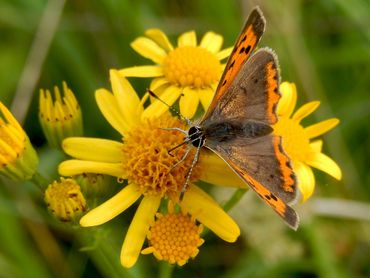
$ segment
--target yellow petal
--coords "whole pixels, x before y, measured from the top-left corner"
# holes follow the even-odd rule
[[[66,160],[59,164],[58,170],[60,175],[66,176],[70,176],[87,173],[105,174],[121,178],[125,178],[127,174],[123,171],[122,163],[112,163],[100,162],[80,160],[75,160]]]
[[[305,162],[309,165],[318,169],[324,172],[325,172],[338,180],[342,179],[342,173],[340,168],[337,164],[336,162],[326,155],[322,153],[312,153],[312,155],[311,156],[307,158]]]
[[[320,103],[319,101],[313,101],[308,103],[307,103],[299,108],[294,114],[292,117],[292,119],[297,121],[298,122],[299,122],[304,118],[311,114],[312,113],[319,107]]]
[[[216,57],[220,60],[222,60],[230,56],[231,53],[233,49],[233,47],[228,47],[230,48],[227,48],[223,50],[219,51],[221,52],[216,53]]]
[[[173,50],[173,46],[172,45],[168,39],[164,32],[159,29],[148,29],[145,33],[146,36],[150,38],[154,41],[161,47],[166,51],[169,52]]]
[[[227,163],[215,154],[204,154],[204,156],[202,152],[201,157],[201,162],[204,167],[204,171],[202,171],[200,179],[214,185],[235,187],[246,188],[248,187],[246,183],[227,165]]]
[[[311,168],[306,165],[305,164],[298,161],[294,161],[294,167],[293,167],[297,177],[298,183],[298,187],[302,195],[302,200],[300,201],[304,202],[311,196],[314,191],[315,185],[315,178]]]
[[[168,110],[168,106],[162,103],[161,101],[156,100],[146,108],[142,114],[142,119],[155,118],[159,117],[161,115]],[[176,86],[169,86],[160,96],[163,101],[170,106],[179,98],[182,89]]]
[[[136,66],[132,67],[126,68],[119,70],[119,72],[122,76],[129,77],[156,77],[163,76],[163,71],[162,67],[158,66]]]
[[[120,259],[123,266],[128,268],[133,266],[136,263],[150,226],[150,223],[154,221],[154,217],[159,207],[161,198],[158,196],[145,196],[141,202],[130,225],[128,230],[121,250],[121,254]]]
[[[214,94],[214,90],[210,88],[205,88],[207,89],[198,89],[198,94],[201,104],[206,112],[213,98]]]
[[[213,32],[207,32],[203,37],[200,44],[200,47],[204,48],[213,53],[218,53],[220,50],[222,46],[223,42],[223,37]]]
[[[316,152],[320,152],[322,151],[323,141],[321,140],[316,140],[310,143],[310,147]]]
[[[100,225],[112,219],[121,213],[128,208],[135,202],[138,200],[141,195],[141,193],[137,185],[129,184],[119,192],[109,199],[97,207],[90,211],[80,219],[80,226],[86,227]]]
[[[17,130],[22,131],[23,131],[22,127],[21,126],[12,114],[2,102],[0,100],[0,110],[3,115],[8,122],[9,123],[14,126]],[[0,118],[1,120],[1,116]]]
[[[119,132],[122,136],[130,130],[129,124],[124,120],[123,116],[120,111],[116,100],[114,96],[108,91],[104,89],[98,89],[95,94],[96,101],[100,110],[104,116],[111,126]]]
[[[150,88],[152,91],[156,91],[158,88],[163,86],[169,84],[169,82],[167,78],[165,78],[159,77],[161,78],[157,78],[153,79],[150,85]],[[157,94],[159,93],[157,92],[156,92]]]
[[[114,163],[122,162],[123,158],[122,153],[122,143],[110,140],[104,139],[93,138],[77,137],[70,137],[62,141],[62,146],[64,151],[69,155],[75,158],[86,160],[105,162],[110,162]]]
[[[178,41],[178,47],[189,46],[194,46],[194,48],[197,44],[196,34],[195,31],[188,31],[190,32],[186,32],[179,36]]]
[[[297,94],[296,87],[294,83],[284,82],[280,85],[279,89],[281,93],[282,96],[278,104],[277,111],[278,116],[290,117],[296,105],[297,99]]]
[[[322,135],[332,129],[340,123],[339,119],[335,118],[330,118],[332,119],[325,120],[305,128],[305,132],[309,139]]]
[[[140,116],[143,110],[139,97],[126,78],[122,77],[117,70],[110,70],[110,77],[112,86],[112,90],[125,121],[132,127],[138,125],[140,122]]]
[[[198,187],[194,185],[191,185],[188,190],[185,194],[181,206],[192,215],[200,222],[214,232],[218,236],[224,240],[228,242],[235,242],[240,234],[240,230],[238,226],[232,218],[207,194]]]
[[[166,56],[166,54],[165,50],[158,46],[159,45],[152,40],[144,37],[139,37],[131,43],[131,47],[142,56],[149,59],[158,64],[162,64],[163,60]]]
[[[199,102],[199,97],[197,92],[189,87],[185,87],[183,90],[183,96],[180,97],[180,103],[179,101],[180,109],[180,113],[185,117],[189,119],[193,118],[197,110],[197,109]]]

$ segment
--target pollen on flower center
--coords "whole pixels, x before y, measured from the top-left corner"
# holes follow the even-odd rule
[[[153,194],[162,196],[168,196],[172,198],[176,198],[182,190],[185,183],[187,174],[191,166],[196,150],[192,150],[184,161],[180,163],[174,168],[173,167],[183,156],[187,150],[187,145],[179,147],[170,154],[167,152],[172,148],[182,143],[185,136],[178,131],[172,130],[165,130],[161,128],[177,127],[182,129],[186,128],[185,124],[168,114],[165,114],[158,118],[149,120],[130,132],[124,140],[123,149],[123,153],[125,157],[124,169],[128,174],[128,182],[133,183],[140,187],[143,194]],[[200,173],[199,161],[192,171],[191,181],[197,180]]]
[[[213,83],[217,82],[220,76],[221,70],[221,65],[216,56],[204,48],[191,46],[186,46],[177,48],[168,54],[164,61],[163,66],[164,74],[168,80],[177,85],[184,86],[190,86],[196,88],[203,88],[209,86]]]
[[[282,144],[284,149],[293,161],[295,160],[304,161],[309,154],[311,148],[309,143],[309,139],[306,134],[303,127],[296,121],[285,117],[281,117],[274,127],[274,133],[277,135],[282,136],[283,140]]]
[[[194,220],[188,215],[184,213],[169,213],[165,215],[159,214],[158,213],[156,221],[152,225],[148,234],[149,244],[151,246],[141,252],[145,254],[153,253],[156,258],[160,260],[164,260],[172,264],[176,263],[181,266],[185,264],[190,258],[194,258],[199,252],[198,247],[205,241],[199,237],[202,230],[202,226],[197,226]]]

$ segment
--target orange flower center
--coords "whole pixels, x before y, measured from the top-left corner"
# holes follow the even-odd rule
[[[192,149],[184,161],[173,167],[184,155],[190,146],[184,145],[178,148],[169,154],[168,151],[183,142],[184,136],[178,131],[161,129],[175,127],[183,129],[187,128],[180,120],[167,114],[165,114],[158,118],[149,120],[130,132],[124,140],[123,152],[125,156],[124,169],[128,174],[128,181],[139,186],[143,194],[153,194],[162,196],[168,196],[176,199],[182,190],[185,184],[188,172],[191,167],[195,153],[195,148]],[[200,174],[200,162],[198,162],[194,168],[189,181],[194,181],[198,179]]]
[[[177,48],[168,54],[163,63],[164,75],[170,82],[179,86],[189,86],[195,88],[203,88],[208,87],[219,80],[222,70],[221,65],[216,56],[204,48],[191,46],[186,46]]]
[[[185,264],[190,258],[194,258],[199,252],[198,247],[205,241],[199,237],[202,230],[202,226],[197,226],[194,220],[189,215],[182,213],[169,213],[165,215],[158,214],[157,218],[153,225],[152,225],[148,234],[149,243],[150,247],[143,251],[143,253],[153,253],[156,258],[160,260],[164,260],[172,264],[176,263],[181,266]]]

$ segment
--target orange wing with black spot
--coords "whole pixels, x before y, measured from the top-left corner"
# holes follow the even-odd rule
[[[225,69],[219,83],[213,99],[204,117],[206,119],[216,106],[218,102],[233,82],[237,74],[248,59],[254,50],[258,43],[265,29],[265,19],[260,9],[257,7],[252,10],[243,29],[236,42],[233,50],[225,67]]]
[[[267,48],[262,48],[255,52],[246,62],[236,76],[231,85],[218,101],[216,105],[212,110],[208,112],[207,117],[204,117],[201,123],[205,125],[211,122],[215,122],[231,120],[241,122],[248,120],[253,120],[270,125],[275,124],[277,120],[276,107],[280,98],[279,87],[279,74],[277,58],[273,51]]]
[[[238,174],[242,178],[247,181],[251,188],[253,188],[260,198],[266,202],[292,229],[297,230],[299,223],[299,218],[296,212],[280,198],[275,195],[263,185],[259,182],[253,178],[251,176],[236,165],[231,164],[233,168]]]

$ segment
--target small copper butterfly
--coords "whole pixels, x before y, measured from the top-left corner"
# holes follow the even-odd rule
[[[189,128],[186,140],[198,149],[202,147],[208,148],[222,158],[258,195],[264,201],[293,229],[297,229],[300,220],[296,213],[288,204],[295,200],[297,191],[296,180],[289,158],[283,150],[281,137],[273,135],[271,126],[277,122],[276,106],[280,98],[279,87],[279,74],[277,58],[273,51],[267,48],[262,48],[253,52],[265,29],[265,19],[258,7],[255,7],[249,16],[244,28],[238,38],[220,81],[211,104],[199,124]],[[198,151],[196,156],[200,156]]]
[[[186,136],[183,143],[173,148],[169,152],[184,144],[192,144],[197,150],[184,187],[184,192],[193,168],[198,160],[200,153],[200,149],[204,147],[211,150],[225,161],[239,177],[245,181],[258,195],[267,204],[292,228],[296,230],[300,220],[296,213],[288,204],[294,201],[297,193],[296,178],[289,159],[282,147],[282,138],[272,134],[273,130],[272,125],[277,122],[276,108],[280,98],[279,85],[279,74],[277,57],[271,49],[264,48],[254,51],[265,29],[265,19],[260,9],[257,7],[252,10],[242,31],[238,38],[221,78],[214,96],[208,109],[198,124],[190,127],[188,131],[177,130],[184,132]],[[183,161],[189,153],[189,148],[185,155],[174,167]],[[151,91],[151,96],[156,96]]]

